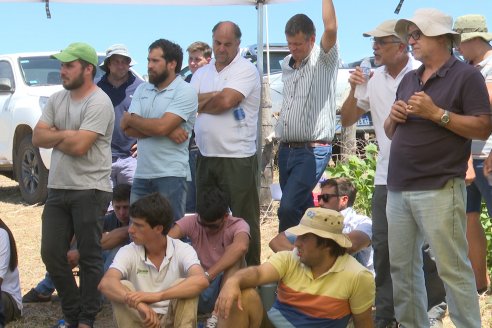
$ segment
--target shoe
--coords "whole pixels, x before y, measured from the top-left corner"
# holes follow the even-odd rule
[[[32,288],[29,292],[22,297],[22,302],[25,303],[34,303],[47,302],[51,301],[51,295],[45,295],[38,292],[33,288]]]
[[[430,326],[430,328],[441,328],[445,327],[443,325],[442,319],[436,318],[429,318]]]
[[[396,328],[398,327],[397,322],[393,319],[375,319],[374,324],[374,328]]]
[[[214,328],[216,327],[218,322],[218,318],[217,316],[212,314],[211,317],[206,320],[206,323],[205,328]]]

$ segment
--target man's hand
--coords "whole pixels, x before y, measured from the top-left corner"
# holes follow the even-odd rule
[[[227,319],[231,310],[231,308],[236,301],[239,310],[244,311],[241,302],[241,290],[238,283],[232,279],[228,279],[222,288],[215,304],[214,313],[223,319]]]
[[[72,268],[76,267],[78,265],[80,257],[80,254],[78,250],[76,249],[72,249],[74,250],[69,250],[67,253],[67,260],[69,264],[71,267]]]
[[[473,159],[471,155],[470,157],[467,164],[467,169],[465,177],[465,182],[466,186],[469,186],[471,184],[472,184],[476,177],[476,174],[473,165]]]
[[[123,131],[131,126],[129,126],[129,121],[131,117],[131,114],[125,111],[120,121],[120,127]]]
[[[421,91],[422,92],[417,92],[409,98],[408,102],[407,111],[409,113],[420,117],[426,119],[436,122],[440,120],[443,110],[436,106],[430,96],[428,96],[425,92]]]
[[[135,308],[137,307],[139,303],[143,303],[150,304],[155,303],[161,301],[159,294],[157,293],[143,292],[138,291],[134,292],[128,292],[125,296],[125,303],[129,305],[130,307]]]
[[[130,150],[131,154],[131,155],[133,158],[137,158],[138,153],[137,150],[138,147],[136,142],[131,148]]]
[[[137,307],[136,308],[140,316],[145,327],[150,328],[161,328],[159,318],[156,312],[147,304],[143,303],[139,303]]]
[[[393,104],[389,115],[390,119],[396,123],[405,123],[407,118],[407,105],[404,101],[400,100],[398,100]]]
[[[171,140],[177,144],[180,144],[188,140],[188,132],[184,129],[180,127],[178,127],[172,131],[168,136]]]
[[[352,89],[355,89],[356,86],[359,85],[366,83],[367,81],[364,76],[360,67],[358,66],[357,65],[356,70],[352,71],[349,77],[348,82],[349,82]]]

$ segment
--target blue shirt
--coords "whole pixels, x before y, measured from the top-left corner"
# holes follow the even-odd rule
[[[177,76],[172,83],[162,90],[157,90],[153,84],[147,83],[141,84],[134,93],[129,112],[134,113],[144,118],[160,118],[166,113],[172,113],[182,118],[181,127],[187,131],[190,137],[195,120],[198,104],[198,97],[193,87]],[[186,177],[189,181],[191,177],[189,163],[188,146],[189,140],[180,144],[177,144],[166,136],[155,136],[151,137],[138,139],[138,147],[137,166],[134,178],[149,179],[165,177]]]
[[[119,158],[125,158],[131,156],[131,148],[136,142],[136,138],[127,136],[120,128],[120,121],[125,111],[128,111],[131,103],[133,94],[138,86],[143,82],[141,79],[137,78],[129,71],[129,79],[119,87],[114,87],[107,79],[107,73],[96,83],[110,98],[114,107],[115,117],[115,125],[113,130],[111,146],[113,161]]]

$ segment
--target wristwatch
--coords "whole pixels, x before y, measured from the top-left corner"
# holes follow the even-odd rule
[[[444,111],[444,112],[440,119],[439,125],[444,127],[445,126],[449,123],[450,119],[449,111],[445,110]]]

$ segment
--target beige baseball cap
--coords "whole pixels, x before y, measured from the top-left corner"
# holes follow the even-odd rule
[[[364,38],[365,37],[378,37],[395,36],[399,38],[398,34],[395,31],[395,27],[397,20],[386,20],[379,25],[374,29],[370,31],[363,33]]]

